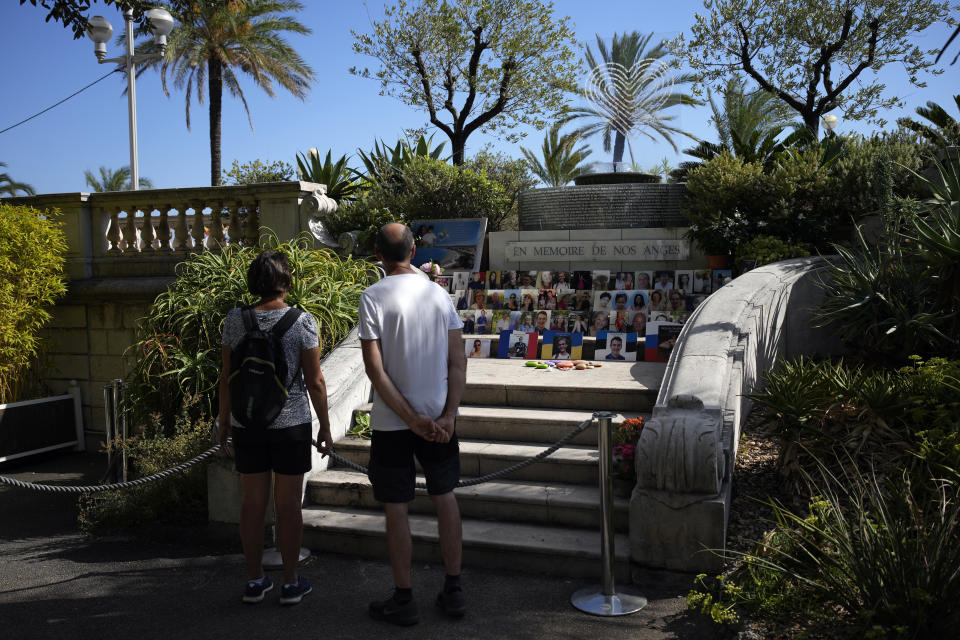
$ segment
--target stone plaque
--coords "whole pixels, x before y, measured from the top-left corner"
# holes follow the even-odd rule
[[[684,260],[689,258],[690,250],[689,241],[682,239],[673,240],[663,239],[632,239],[630,240],[552,240],[507,242],[505,246],[505,258],[507,262],[542,261],[651,261]]]

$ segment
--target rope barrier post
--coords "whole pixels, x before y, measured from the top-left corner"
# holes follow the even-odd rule
[[[629,586],[616,591],[614,575],[615,550],[613,510],[612,443],[612,424],[614,413],[603,411],[592,414],[598,422],[599,442],[599,478],[602,510],[601,533],[602,585],[583,588],[575,592],[571,598],[573,606],[586,613],[594,615],[608,617],[625,615],[635,613],[647,605],[647,599]]]
[[[113,406],[113,383],[103,386],[104,401],[105,435],[107,446],[107,465],[108,471],[111,467],[112,457],[112,453],[110,445],[113,431],[112,422],[114,413]]]
[[[128,429],[127,412],[125,406],[126,402],[122,394],[127,385],[122,380],[118,379],[114,381],[119,390],[120,401],[117,405],[117,413],[119,417],[119,423],[121,427],[122,449],[122,482],[128,482],[128,456],[126,442],[128,435]]]

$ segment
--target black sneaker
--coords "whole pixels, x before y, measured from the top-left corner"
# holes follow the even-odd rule
[[[269,577],[265,576],[261,583],[253,580],[248,582],[242,599],[243,602],[252,604],[261,602],[264,598],[265,594],[273,589],[273,584]]]
[[[387,600],[371,602],[368,610],[371,617],[376,620],[384,621],[401,626],[410,626],[419,623],[419,616],[416,602],[412,599],[408,602],[404,604],[398,604],[391,595]]]
[[[455,589],[451,591],[442,591],[437,595],[436,604],[447,616],[459,618],[464,616],[466,608],[462,589]]]
[[[297,583],[288,585],[283,585],[281,591],[280,603],[284,605],[291,605],[300,603],[303,597],[311,592],[312,588],[309,580],[299,575]]]

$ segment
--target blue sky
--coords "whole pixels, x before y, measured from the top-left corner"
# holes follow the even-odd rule
[[[250,82],[240,78],[254,119],[252,132],[240,101],[224,95],[222,154],[224,168],[234,160],[283,160],[293,164],[296,153],[314,146],[337,155],[371,147],[375,138],[395,142],[405,129],[425,125],[426,114],[380,94],[378,82],[349,75],[350,66],[373,67],[375,61],[353,53],[351,30],[370,31],[370,21],[382,15],[383,2],[309,0],[299,19],[314,30],[311,36],[289,39],[316,72],[316,80],[305,102],[281,92],[273,100]],[[124,75],[116,74],[55,109],[0,136],[0,159],[13,179],[33,185],[40,194],[85,190],[83,170],[128,165],[129,154]],[[44,22],[45,10],[7,0],[0,9],[0,57],[4,62],[4,79],[0,109],[0,130],[45,108],[106,73],[110,67],[97,65],[90,39],[75,40],[59,23]],[[162,93],[159,76],[150,70],[137,81],[140,172],[160,188],[209,185],[209,148],[206,104],[192,106],[192,132],[185,129],[184,94],[174,90],[169,98]],[[595,33],[609,38],[616,31],[655,32],[655,38],[672,38],[689,29],[697,12],[703,12],[702,2],[634,0],[555,0],[555,12],[571,17],[578,40],[595,46]],[[939,76],[927,76],[928,88],[911,87],[902,68],[891,65],[880,73],[889,91],[904,98],[906,106],[883,114],[892,127],[897,117],[910,114],[929,99],[951,108],[960,63]],[[649,168],[665,157],[673,167],[684,158],[663,141],[653,142],[639,136],[632,144],[638,164]],[[529,135],[517,145],[478,132],[467,143],[468,156],[487,145],[519,158],[521,145],[537,150],[543,134],[529,129]],[[677,109],[677,126],[699,137],[714,140],[709,107]],[[942,23],[928,30],[919,42],[926,49],[945,43],[951,29]],[[122,16],[97,2],[93,12],[107,16],[118,33],[122,28]],[[837,132],[870,131],[875,127],[841,121]],[[589,141],[594,151],[591,160],[609,161],[597,137]],[[111,43],[107,55],[116,57],[121,51]],[[438,130],[435,140],[447,140]]]

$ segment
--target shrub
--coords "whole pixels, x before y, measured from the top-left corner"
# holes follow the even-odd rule
[[[871,244],[859,233],[857,247],[834,246],[841,259],[830,270],[822,285],[827,294],[816,321],[822,326],[829,326],[854,349],[873,356],[903,362],[908,354],[960,356],[960,207],[960,160],[952,157],[946,164],[934,163],[940,177],[936,180],[916,177],[933,196],[925,201],[895,200],[877,242]]]
[[[179,524],[206,521],[206,480],[205,465],[199,464],[182,473],[128,489],[85,494],[80,499],[79,521],[82,529],[89,533],[99,533],[135,526],[146,522],[173,521]],[[121,455],[125,447],[128,456],[129,472],[128,477],[132,479],[149,476],[175,466],[209,449],[212,442],[213,421],[209,417],[196,419],[198,397],[187,397],[170,430],[165,426],[159,414],[150,415],[142,434],[129,438],[124,446],[119,440],[109,444],[114,455]]]
[[[768,208],[768,197],[762,165],[743,161],[723,151],[699,167],[689,172],[686,183],[688,194],[683,210],[690,223],[689,238],[695,242],[708,254],[718,254],[731,253],[735,247],[745,243],[765,226],[765,213]]]
[[[221,360],[221,342],[223,319],[232,307],[257,301],[246,288],[246,270],[260,249],[227,247],[221,251],[196,254],[177,266],[177,278],[167,291],[159,295],[138,328],[138,340],[131,348],[137,359],[131,379],[130,396],[135,424],[145,423],[148,415],[158,412],[160,424],[171,428],[188,395],[199,399],[188,407],[194,419],[214,415]],[[327,250],[311,250],[311,239],[302,236],[282,245],[274,237],[266,243],[288,256],[293,278],[286,302],[312,314],[318,325],[321,355],[345,337],[355,323],[360,293],[375,277],[370,264],[362,260],[342,260]]]
[[[503,186],[490,180],[486,175],[463,166],[456,166],[426,156],[414,156],[403,170],[404,188],[396,195],[396,207],[407,220],[426,219],[483,218],[496,221],[500,219],[510,203]]]
[[[39,330],[52,318],[49,309],[66,290],[63,273],[64,253],[68,247],[55,211],[42,212],[31,207],[0,204],[0,403],[8,403],[22,398],[29,375],[30,364],[38,357],[40,346]]]
[[[758,266],[792,258],[797,258],[811,255],[814,251],[812,246],[804,243],[790,244],[776,237],[767,235],[758,235],[736,249],[735,256],[738,265],[741,260],[748,259],[756,260],[756,266]]]
[[[844,216],[852,216],[856,218],[881,212],[885,206],[886,189],[880,183],[889,180],[889,194],[895,197],[917,196],[919,186],[911,171],[918,171],[926,164],[927,148],[910,137],[883,134],[867,138],[852,136],[845,139],[843,152],[830,168],[836,182],[833,192],[837,206]],[[877,170],[881,163],[887,173],[886,177]]]
[[[289,181],[294,179],[295,172],[292,166],[282,161],[276,161],[268,164],[258,159],[249,162],[241,163],[234,159],[230,170],[223,169],[223,185],[246,185],[260,183]]]
[[[507,201],[506,205],[502,210],[496,211],[488,218],[488,231],[497,231],[518,228],[518,205],[520,192],[533,188],[538,180],[530,173],[529,166],[525,160],[508,158],[505,154],[486,151],[481,151],[467,160],[464,165],[479,175],[484,175],[491,181],[501,186]]]
[[[937,358],[925,361],[915,357],[912,365],[892,371],[839,362],[815,362],[804,359],[784,363],[766,374],[764,390],[750,396],[763,411],[764,423],[780,445],[779,468],[786,478],[796,481],[816,466],[816,461],[829,459],[842,449],[844,459],[859,464],[873,463],[882,471],[927,466],[947,472],[960,466],[960,362]]]
[[[928,638],[951,634],[960,615],[960,546],[955,543],[960,533],[960,485],[954,480],[945,480],[928,471],[918,482],[906,475],[884,481],[871,471],[861,472],[852,466],[837,476],[821,465],[817,472],[807,477],[808,485],[820,495],[811,502],[809,516],[797,515],[778,505],[774,505],[777,528],[756,546],[730,580],[741,588],[736,593],[739,603],[751,611],[786,613],[801,611],[808,615],[836,617],[837,608],[868,637]],[[793,591],[793,598],[782,597]]]

